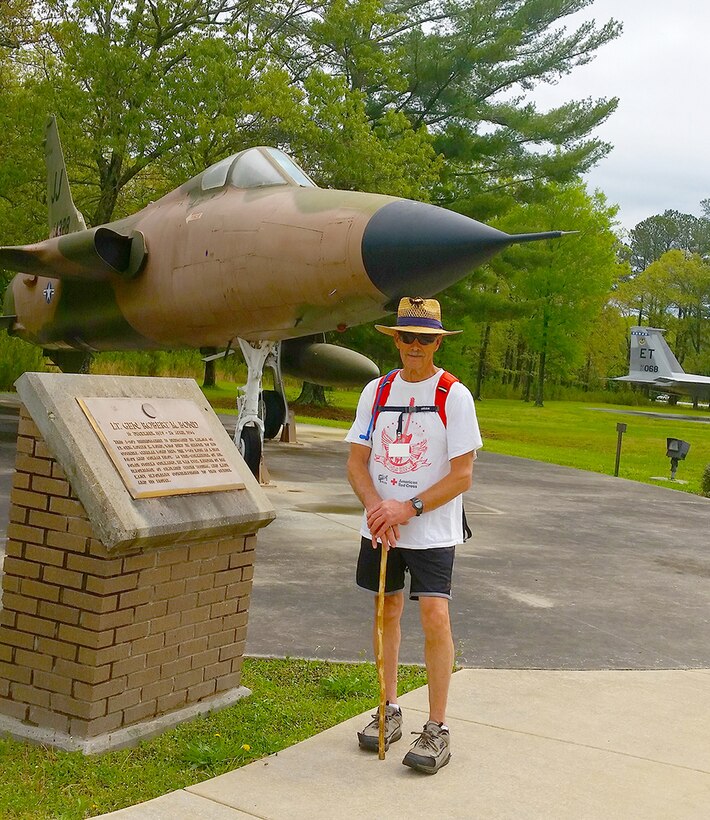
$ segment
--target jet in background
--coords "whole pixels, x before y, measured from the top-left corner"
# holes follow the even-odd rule
[[[280,372],[292,372],[315,383],[364,383],[379,373],[373,362],[354,351],[323,343],[323,333],[373,321],[394,310],[402,295],[433,296],[512,243],[558,238],[562,232],[509,235],[459,214],[432,205],[379,194],[320,189],[290,157],[274,147],[254,147],[224,159],[130,217],[88,229],[72,199],[55,119],[50,117],[45,131],[50,238],[38,244],[0,248],[0,268],[19,271],[6,291],[2,321],[8,332],[39,346],[63,371],[82,371],[94,351],[206,348],[228,351],[239,345],[249,368],[235,436],[251,467],[259,461],[267,413],[287,418]],[[263,367],[275,370],[276,401],[260,402]],[[280,429],[271,419],[269,431]]]
[[[631,328],[630,360],[628,376],[616,377],[615,381],[630,382],[648,386],[661,392],[689,396],[695,400],[710,400],[710,377],[706,376],[686,373],[672,352],[663,336],[664,331],[660,329],[636,326]]]

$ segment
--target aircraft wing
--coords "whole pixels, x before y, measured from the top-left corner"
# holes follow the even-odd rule
[[[147,253],[144,237],[139,231],[133,231],[129,234],[123,234],[102,226],[46,240],[33,245],[0,247],[0,268],[53,278],[103,281],[117,274],[126,278],[132,278],[142,269]]]
[[[626,375],[625,376],[615,377],[610,380],[631,383],[652,386],[661,380],[657,377],[649,377],[643,378],[642,376]]]
[[[684,374],[682,376],[675,375],[673,381],[679,385],[710,387],[710,377],[708,376],[689,374]]]

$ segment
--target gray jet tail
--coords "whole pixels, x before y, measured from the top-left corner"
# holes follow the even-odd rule
[[[672,379],[674,375],[684,374],[683,369],[666,342],[661,329],[635,326],[631,328],[630,363],[628,376],[622,379],[643,382],[653,382],[659,379]]]

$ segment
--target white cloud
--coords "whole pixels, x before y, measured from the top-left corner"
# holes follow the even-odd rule
[[[594,133],[614,145],[614,149],[587,177],[590,186],[604,191],[610,202],[620,204],[619,220],[625,228],[631,228],[641,220],[670,208],[690,213],[700,214],[699,200],[710,197],[710,114],[705,87],[710,70],[710,50],[706,47],[710,26],[710,5],[698,0],[596,0],[590,8],[568,19],[567,26],[591,17],[602,23],[613,17],[624,24],[624,31],[617,40],[599,50],[596,57],[589,65],[578,68],[554,86],[536,89],[531,97],[541,109],[547,108],[570,99],[620,97],[619,109]]]

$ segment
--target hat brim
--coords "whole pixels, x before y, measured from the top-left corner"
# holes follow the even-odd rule
[[[375,328],[380,332],[393,337],[398,332],[407,332],[438,336],[443,336],[456,335],[463,332],[462,330],[450,331],[442,329],[427,328],[420,325],[402,326],[389,327],[375,324]]]

